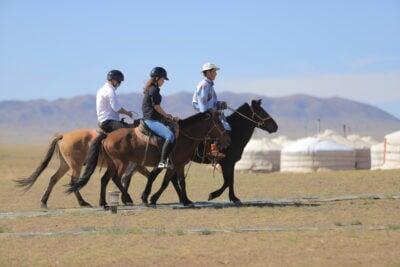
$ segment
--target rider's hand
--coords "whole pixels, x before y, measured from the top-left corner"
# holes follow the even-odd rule
[[[219,110],[223,110],[227,109],[228,106],[226,102],[224,101],[220,101],[218,107]]]
[[[126,115],[130,117],[131,118],[133,118],[133,113],[131,111],[127,111]]]

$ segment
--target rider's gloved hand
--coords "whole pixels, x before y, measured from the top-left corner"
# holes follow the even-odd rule
[[[219,103],[218,101],[217,109],[219,110],[223,110],[227,109],[228,106],[226,102],[224,101],[220,101]]]

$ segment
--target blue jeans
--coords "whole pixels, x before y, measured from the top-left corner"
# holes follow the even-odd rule
[[[173,132],[166,126],[162,123],[158,121],[154,120],[144,120],[145,124],[154,132],[166,140],[172,143],[175,141],[175,136]]]

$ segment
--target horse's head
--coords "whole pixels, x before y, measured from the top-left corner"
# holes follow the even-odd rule
[[[252,100],[250,108],[252,113],[251,118],[253,120],[257,123],[256,127],[257,127],[268,132],[269,133],[273,133],[277,131],[278,127],[277,123],[275,121],[265,110],[261,105],[261,99],[257,100]]]
[[[207,115],[207,119],[211,120],[213,125],[210,129],[210,130],[208,134],[210,138],[215,139],[219,139],[220,144],[225,148],[225,147],[229,146],[231,140],[229,135],[227,131],[225,129],[219,117],[219,113],[211,109],[206,111]]]

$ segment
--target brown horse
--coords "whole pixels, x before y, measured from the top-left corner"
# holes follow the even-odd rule
[[[230,141],[229,137],[218,117],[216,112],[210,110],[203,113],[198,113],[188,118],[179,121],[179,134],[174,148],[171,153],[170,158],[174,165],[174,169],[167,169],[162,187],[165,189],[169,182],[170,177],[176,172],[178,176],[179,185],[181,190],[180,199],[184,205],[192,205],[193,203],[187,196],[185,182],[184,171],[184,167],[192,158],[196,148],[200,142],[210,138],[219,138],[223,146],[227,146]],[[160,160],[160,152],[158,147],[149,144],[147,138],[142,138],[131,129],[120,129],[109,134],[107,137],[103,137],[103,152],[107,160],[108,166],[107,170],[102,180],[102,187],[106,185],[103,181],[107,179],[107,183],[111,177],[122,193],[122,200],[129,201],[131,199],[127,191],[121,184],[121,176],[125,171],[130,161],[139,165],[156,167]],[[99,136],[90,148],[86,169],[82,177],[65,192],[72,193],[86,185],[97,163],[98,153],[100,153],[102,143]]]
[[[71,171],[71,184],[78,179],[85,162],[86,157],[89,149],[89,146],[95,138],[96,134],[95,130],[76,130],[63,134],[56,134],[51,140],[45,156],[37,168],[29,177],[16,180],[17,186],[24,187],[25,191],[29,190],[33,185],[44,170],[45,170],[53,156],[55,151],[57,150],[60,162],[59,168],[51,177],[47,188],[41,199],[41,208],[47,208],[47,202],[54,186],[70,169]],[[74,191],[80,206],[92,206],[83,199],[79,191]],[[138,171],[146,177],[150,174],[144,167],[139,167]],[[99,165],[105,165],[105,160],[99,160]],[[131,173],[127,175],[131,175],[135,169],[130,169]],[[105,205],[105,203],[101,203],[100,199],[100,205]]]

